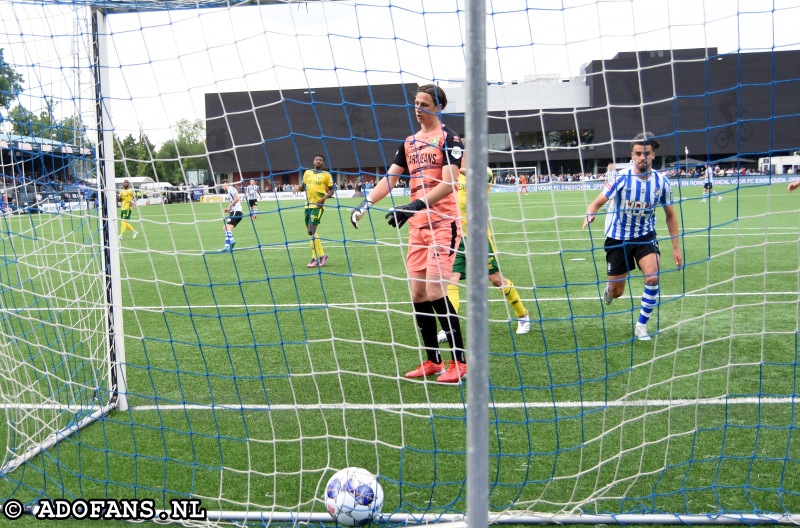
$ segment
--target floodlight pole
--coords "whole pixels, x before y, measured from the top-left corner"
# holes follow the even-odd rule
[[[477,271],[484,270],[488,256],[487,235],[488,213],[488,192],[486,183],[488,162],[485,7],[485,0],[466,0],[466,79],[465,132],[469,143],[466,149],[467,183],[469,198],[467,238],[473,242],[466,246],[467,268]],[[467,296],[469,307],[467,322],[467,342],[469,346],[469,381],[467,385],[467,521],[468,528],[484,528],[488,526],[488,487],[488,412],[489,390],[488,325],[488,277],[486,273],[476,272],[467,275]]]

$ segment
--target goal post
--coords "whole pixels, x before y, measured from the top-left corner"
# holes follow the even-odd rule
[[[200,525],[251,526],[334,525],[324,499],[328,478],[343,467],[363,467],[377,475],[386,499],[377,525],[680,524],[797,524],[800,501],[800,454],[796,443],[800,252],[799,198],[786,187],[800,178],[785,160],[800,150],[800,40],[795,36],[800,4],[791,0],[744,8],[726,0],[673,0],[480,2],[453,0],[200,1],[11,2],[0,7],[4,22],[0,74],[0,406],[3,412],[0,500],[41,518],[58,502],[75,518],[96,506],[99,516]],[[397,230],[387,220],[420,189],[420,173],[407,174],[354,225],[353,213],[397,166],[439,162],[439,157],[467,169],[451,187],[470,207],[448,219],[450,248],[436,243],[425,256],[425,270],[452,256],[458,265],[438,289],[409,254],[431,235],[412,221]],[[622,213],[644,218],[653,210],[657,239],[627,264],[622,295],[608,300],[607,219]],[[468,376],[459,383],[412,376],[444,321],[433,305],[455,311],[465,339]],[[629,196],[585,225],[588,205],[632,171],[631,187],[657,176],[636,179],[633,139],[646,131],[659,143],[650,168],[670,181],[652,197]],[[438,116],[451,135],[426,136],[409,160],[405,147],[427,119],[416,92],[424,85],[439,86],[448,101]],[[659,253],[655,282],[636,265]],[[451,360],[452,330],[438,345],[445,367]],[[423,301],[409,278],[427,283]],[[668,234],[673,221],[678,225],[677,246]],[[467,139],[463,152],[445,145]],[[329,199],[326,174],[336,183]]]
[[[106,87],[110,84],[107,66],[108,48],[107,41],[106,12],[96,8],[91,10],[93,66],[95,93],[95,116],[97,120],[97,173],[98,195],[103,237],[103,262],[106,273],[106,295],[108,306],[108,311],[106,332],[108,336],[109,382],[110,393],[109,398],[115,408],[124,411],[128,410],[124,345],[124,324],[120,261],[119,229],[116,224],[117,218],[117,196],[116,175],[114,171],[113,125],[109,109],[106,104]]]
[[[122,332],[122,306],[119,273],[119,248],[108,219],[116,219],[116,192],[96,192],[100,214],[96,218],[90,217],[88,204],[47,207],[42,198],[42,189],[55,190],[53,196],[77,188],[78,173],[70,157],[73,147],[61,147],[69,159],[59,166],[52,158],[53,143],[44,138],[31,137],[28,147],[16,142],[22,151],[18,156],[19,169],[4,170],[4,179],[12,183],[14,201],[27,200],[37,213],[60,216],[63,210],[76,217],[66,222],[61,217],[41,225],[55,224],[63,239],[47,241],[58,248],[52,254],[37,245],[39,237],[36,226],[26,235],[23,230],[9,229],[11,246],[14,236],[33,241],[16,261],[9,261],[9,254],[24,248],[6,249],[4,262],[10,267],[19,266],[16,277],[9,281],[4,312],[8,331],[4,357],[8,370],[3,392],[9,439],[0,473],[3,477],[101,419],[115,409],[127,410],[124,380]],[[58,274],[76,272],[80,283],[84,272],[106,282],[101,290],[100,281],[74,292],[78,298],[70,301],[80,307],[60,306],[58,302],[41,310],[36,299],[28,306],[18,306],[26,294],[48,299],[47,286],[61,287]],[[92,39],[97,108],[98,130],[107,130],[107,146],[111,145],[111,122],[102,111],[102,77],[107,83],[107,76],[100,53],[99,39]],[[96,143],[98,173],[104,175],[110,163],[113,182],[113,155],[106,159],[105,141]],[[21,331],[19,324],[27,318],[26,310],[44,315],[39,327],[30,332]],[[79,249],[68,249],[76,241],[69,229],[79,223],[79,239],[88,234],[92,242]],[[31,399],[19,397],[43,382],[50,387]],[[37,265],[52,269],[54,277],[35,277]],[[93,35],[105,35],[102,19],[93,19]],[[78,375],[88,365],[92,365],[89,384],[85,386]],[[35,145],[38,153],[26,162],[25,153]],[[41,347],[39,352],[30,354],[25,360],[25,350]],[[62,335],[53,342],[46,336],[51,332]],[[106,189],[102,176],[95,190]],[[74,153],[82,156],[82,147],[75,147]],[[80,321],[94,319],[88,328]],[[30,185],[23,179],[27,169]],[[14,212],[5,207],[5,216]],[[76,157],[82,166],[85,158]],[[65,364],[71,366],[61,375]],[[52,185],[59,178],[65,182]],[[51,174],[41,177],[42,170]],[[104,289],[106,302],[101,301]],[[51,359],[39,359],[50,354]],[[23,175],[21,182],[16,176]]]

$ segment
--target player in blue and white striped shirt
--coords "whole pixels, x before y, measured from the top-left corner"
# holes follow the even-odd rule
[[[230,203],[223,211],[231,214],[225,221],[225,244],[222,251],[233,251],[236,241],[233,235],[233,229],[238,225],[242,218],[242,207],[239,194],[235,187],[229,184],[228,179],[223,179],[221,182],[223,190],[224,190]]]
[[[256,219],[258,210],[258,202],[260,194],[260,188],[256,183],[254,179],[251,179],[248,186],[244,189],[248,202],[251,220]]]
[[[627,276],[637,264],[645,278],[645,286],[641,301],[640,313],[635,328],[635,336],[641,340],[651,340],[646,325],[656,305],[659,292],[660,251],[655,229],[655,212],[658,207],[663,207],[672,244],[674,261],[679,268],[683,261],[678,238],[678,222],[673,205],[673,193],[668,179],[651,168],[659,142],[648,132],[637,135],[632,142],[632,169],[621,172],[607,182],[602,192],[588,207],[583,224],[584,229],[594,220],[597,212],[606,202],[610,203],[605,225],[605,245],[608,281],[603,296],[606,305],[623,295]]]
[[[705,203],[709,195],[718,197],[718,202],[721,202],[723,197],[713,189],[714,170],[710,165],[705,168],[705,181],[703,187],[703,194],[700,203]]]

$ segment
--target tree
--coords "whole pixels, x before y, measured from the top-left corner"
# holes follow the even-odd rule
[[[59,125],[59,139],[62,143],[81,146],[88,146],[89,142],[86,136],[86,132],[84,124],[81,118],[77,115],[73,115],[61,121]]]
[[[24,136],[30,136],[46,138],[66,144],[86,146],[88,142],[85,137],[85,131],[79,116],[75,115],[62,120],[54,119],[54,104],[45,97],[46,109],[37,116],[32,112],[17,104],[8,114],[8,119],[11,124],[12,133]]]
[[[136,167],[135,176],[147,176],[156,179],[155,174],[154,154],[156,150],[155,146],[144,132],[140,130],[139,138],[136,143],[135,149],[136,159]]]
[[[136,153],[136,139],[130,134],[121,141],[115,133],[113,139],[115,166],[115,176],[118,178],[128,178],[136,175],[136,170],[134,162]]]
[[[45,109],[40,113],[38,121],[38,127],[35,131],[35,136],[54,140],[60,140],[59,133],[60,124],[54,116],[55,104],[51,97],[49,100],[45,95],[44,99],[45,103]]]
[[[24,80],[23,76],[17,73],[4,59],[4,49],[0,47],[0,106],[8,110],[11,104],[18,96],[22,91],[22,84]]]
[[[153,154],[155,147],[146,134],[141,130],[138,140],[131,134],[121,140],[114,134],[115,177],[124,178],[140,176],[148,176],[155,179],[155,172]]]
[[[158,160],[157,169],[160,181],[168,181],[174,184],[181,184],[186,183],[185,172],[191,170],[210,170],[205,143],[205,126],[202,120],[190,121],[186,119],[181,119],[175,124],[176,138],[165,142],[160,148],[157,155]]]
[[[11,124],[12,133],[24,136],[33,136],[37,125],[38,118],[34,113],[29,111],[20,105],[16,105],[8,114],[8,119]]]
[[[167,140],[161,146],[158,151],[157,156],[156,170],[160,181],[167,181],[173,184],[179,185],[183,183],[181,175],[182,174],[180,164],[178,160],[177,142],[173,140]]]

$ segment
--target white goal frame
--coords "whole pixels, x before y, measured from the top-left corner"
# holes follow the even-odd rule
[[[498,514],[490,512],[488,487],[490,450],[488,428],[490,403],[489,380],[489,283],[486,274],[473,273],[468,275],[466,287],[470,309],[466,318],[470,358],[470,375],[467,387],[467,515],[405,514],[385,515],[379,520],[384,523],[445,523],[453,528],[484,528],[491,525],[549,524],[635,524],[696,525],[799,524],[800,519],[797,515],[764,514],[691,515],[671,514],[629,514],[605,515],[576,513],[554,515],[509,511]],[[108,63],[107,17],[116,12],[130,12],[136,7],[120,1],[119,7],[91,7],[91,30],[95,91],[95,116],[98,131],[96,161],[98,174],[99,206],[101,212],[102,256],[107,314],[104,331],[106,336],[109,399],[76,424],[51,434],[45,441],[6,463],[0,470],[0,476],[6,475],[30,460],[115,410],[128,411],[124,335],[123,300],[114,169],[113,125],[105,101],[110,100]],[[467,63],[466,90],[466,132],[471,148],[466,153],[468,166],[488,167],[487,85],[486,78],[486,0],[465,0],[467,29],[465,40]],[[287,513],[222,510],[206,512],[210,522],[239,521],[284,522],[332,522],[326,513],[295,512]],[[472,203],[481,205],[469,208],[468,237],[473,240],[485,240],[489,221],[488,198],[484,172],[472,171],[468,176]],[[472,244],[467,249],[468,268],[481,269],[488,257],[487,244]],[[204,7],[233,7],[251,4],[250,0],[226,3],[199,0]],[[538,175],[537,167],[519,167],[511,170],[523,169]],[[183,0],[168,0],[170,4],[179,5]],[[283,3],[278,0],[259,3]],[[198,2],[186,3],[196,8]]]

